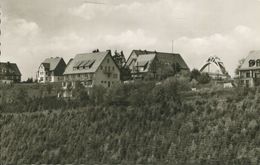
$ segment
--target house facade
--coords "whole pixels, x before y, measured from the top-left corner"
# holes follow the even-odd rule
[[[81,84],[85,87],[102,86],[106,88],[108,88],[115,84],[120,83],[120,72],[119,68],[113,59],[111,55],[111,51],[109,49],[108,51],[102,52],[97,51],[97,52],[81,54],[76,55],[74,59],[69,62],[64,73],[64,81],[62,85],[64,90],[76,88],[77,84]]]
[[[130,55],[126,63],[126,67],[130,69],[131,70],[131,74],[133,79],[155,79],[153,78],[160,79],[169,76],[173,75],[178,72],[181,71],[189,71],[189,67],[183,59],[180,54],[168,53],[154,51],[138,50],[133,50]]]
[[[6,63],[1,62],[0,65],[0,83],[9,84],[13,83],[17,83],[21,81],[21,73],[18,67],[15,63],[6,62]]]
[[[40,65],[37,72],[37,79],[38,83],[48,83],[59,82],[63,81],[63,74],[65,70],[66,66],[66,64],[62,57],[58,57],[54,58],[52,57],[44,60]]]
[[[256,50],[258,51],[251,51],[244,61],[242,65],[241,66],[238,71],[239,71],[239,84],[243,86],[249,87],[253,87],[258,86],[260,85],[260,50]]]

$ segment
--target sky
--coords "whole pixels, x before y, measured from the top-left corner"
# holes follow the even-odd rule
[[[25,80],[29,77],[35,77],[38,68],[40,64],[45,58],[52,57],[63,57],[66,62],[79,53],[92,52],[93,49],[119,51],[123,50],[127,58],[133,49],[153,50],[167,52],[172,52],[172,44],[174,53],[180,53],[191,69],[195,68],[200,69],[210,56],[217,56],[222,59],[229,73],[233,76],[239,60],[246,57],[251,50],[260,50],[260,0],[18,0],[0,0],[2,15],[2,23],[1,27],[2,31],[1,42],[2,56],[0,56],[0,61],[16,62],[22,73],[22,79]]]

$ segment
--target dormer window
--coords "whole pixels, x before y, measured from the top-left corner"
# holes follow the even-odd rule
[[[255,62],[256,64],[255,60],[250,60],[249,63],[249,67],[251,67],[255,66]]]
[[[93,65],[95,62],[95,60],[87,60],[85,61],[80,61],[76,62],[74,66],[73,65],[73,70],[86,69],[90,69]]]

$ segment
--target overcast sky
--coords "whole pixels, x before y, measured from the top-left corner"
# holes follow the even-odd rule
[[[35,77],[37,69],[40,64],[45,58],[60,56],[64,58],[66,62],[78,53],[89,52],[95,49],[104,50],[123,50],[128,58],[131,49],[141,49],[163,51],[168,52],[172,52],[172,40],[174,40],[174,52],[181,54],[186,61],[190,68],[200,68],[209,56],[215,55],[221,58],[230,74],[233,75],[239,59],[246,57],[251,50],[260,50],[260,0],[88,0],[88,2],[97,2],[102,4],[87,3],[83,0],[0,0],[3,13],[2,36],[2,54],[0,61],[9,61],[17,63],[23,75],[23,81],[29,77]]]

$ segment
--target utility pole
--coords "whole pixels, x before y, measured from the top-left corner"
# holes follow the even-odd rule
[[[2,23],[2,12],[1,3],[0,6],[0,57],[2,52],[1,46],[2,42],[1,43],[2,39],[2,33],[1,35],[2,31],[1,25]]]
[[[174,40],[172,40],[172,53],[175,53],[173,52],[174,50]]]

